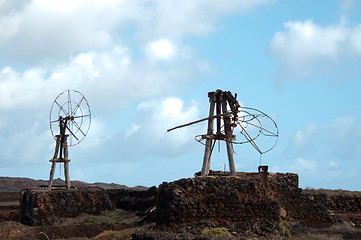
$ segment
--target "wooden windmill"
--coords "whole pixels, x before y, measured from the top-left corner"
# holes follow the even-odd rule
[[[71,186],[69,174],[69,164],[70,160],[68,157],[68,146],[74,146],[81,142],[87,134],[89,130],[91,122],[91,115],[90,108],[86,99],[80,92],[73,90],[68,90],[59,94],[56,99],[55,99],[51,108],[49,120],[51,132],[56,141],[55,150],[53,158],[49,160],[52,164],[50,174],[48,185],[49,190],[52,187],[55,170],[57,163],[64,163],[65,186],[68,190]],[[53,128],[59,127],[59,134],[54,134]]]
[[[230,91],[223,91],[218,89],[218,90],[208,93],[210,105],[208,117],[192,122],[172,128],[167,130],[168,132],[182,127],[189,126],[193,124],[208,120],[207,134],[201,135],[197,135],[196,140],[200,142],[204,141],[205,149],[202,168],[201,172],[201,176],[208,176],[210,169],[211,154],[217,140],[226,142],[227,155],[231,177],[236,175],[233,153],[234,151],[233,144],[238,144],[249,143],[261,154],[270,151],[276,145],[278,137],[278,128],[275,122],[266,114],[254,108],[241,107],[237,99],[237,93],[234,97]],[[273,137],[274,141],[263,151],[256,141],[260,136]],[[244,138],[244,140],[236,141],[236,135],[234,135],[234,131],[237,127],[240,129],[240,133]],[[265,119],[272,123],[271,124],[272,130],[267,130],[262,123]],[[257,130],[252,132],[252,135],[245,129],[250,126]],[[216,120],[216,125],[214,129],[214,120]]]

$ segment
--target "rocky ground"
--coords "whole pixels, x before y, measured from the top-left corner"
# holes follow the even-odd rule
[[[210,223],[206,223],[202,226],[186,227],[156,227],[154,223],[146,222],[142,216],[138,216],[135,212],[118,209],[114,211],[105,211],[98,215],[83,214],[75,218],[63,219],[58,222],[51,225],[37,226],[26,226],[17,222],[18,210],[16,207],[18,193],[0,193],[0,214],[4,214],[11,213],[13,219],[3,219],[0,223],[0,239],[74,239],[119,239],[158,240],[187,239],[191,240],[222,239],[244,239],[248,240],[285,239],[317,240],[326,239],[334,240],[349,239],[361,239],[361,228],[356,226],[350,221],[345,221],[341,220],[329,227],[325,228],[311,228],[302,226],[296,222],[291,222],[285,221],[280,223],[277,231],[260,236],[250,232],[240,232],[232,226],[225,228],[217,228]]]
[[[224,228],[198,228],[188,227],[176,229],[170,228],[158,229],[154,224],[138,222],[142,219],[133,213],[129,212],[121,212],[114,215],[120,214],[120,218],[114,218],[106,220],[103,215],[99,216],[85,215],[49,226],[26,226],[14,221],[8,221],[0,222],[0,239],[38,239],[42,240],[53,239],[99,239],[105,239],[162,240],[184,239],[189,240],[227,239],[232,240],[240,239],[251,240],[282,239],[320,240],[361,239],[361,229],[354,227],[346,222],[340,222],[328,228],[310,228],[300,227],[293,223],[288,223],[290,226],[286,228],[280,228],[280,231],[268,234],[264,236],[257,236],[250,232],[239,232]]]

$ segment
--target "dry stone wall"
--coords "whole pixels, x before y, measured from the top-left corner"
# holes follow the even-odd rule
[[[264,231],[271,231],[276,225],[280,216],[280,204],[268,197],[266,189],[259,185],[257,179],[241,179],[233,177],[196,177],[198,178],[184,179],[170,183],[164,183],[159,186],[157,202],[157,224],[170,226],[201,225],[234,227],[238,229],[250,229]]]
[[[361,196],[351,195],[333,195],[306,193],[298,187],[298,174],[269,173],[266,185],[261,185],[258,173],[237,173],[237,177],[221,176],[212,171],[213,176],[183,179],[168,183],[164,182],[158,188],[154,187],[143,191],[120,189],[114,189],[106,190],[95,188],[44,191],[36,190],[28,190],[23,192],[22,199],[20,219],[23,224],[32,225],[51,224],[65,218],[75,217],[83,213],[98,214],[105,210],[113,210],[119,208],[136,212],[140,215],[144,215],[148,221],[156,222],[157,226],[174,228],[188,226],[215,227],[221,226],[240,231],[250,230],[260,235],[275,230],[280,220],[284,218],[293,222],[312,227],[327,227],[338,221],[345,220],[350,221],[357,226],[361,226]]]
[[[118,208],[135,211],[143,212],[148,208],[155,205],[156,192],[156,188],[151,188],[145,191],[139,191],[120,189],[105,190],[97,188],[85,188],[83,189],[57,190],[46,191],[42,190],[26,190],[22,195],[22,202],[21,207],[20,222],[27,225],[38,225],[51,224],[58,221],[63,218],[73,218],[83,213],[93,214],[97,215],[106,210],[114,210]]]
[[[271,232],[278,224],[281,217],[293,220],[302,224],[315,227],[328,226],[335,222],[335,218],[329,212],[327,206],[327,201],[320,196],[312,196],[302,193],[302,190],[298,188],[298,175],[289,173],[285,174],[279,173],[272,173],[268,175],[267,181],[267,185],[262,185],[257,173],[238,173],[237,177],[219,176],[213,172],[213,176],[184,179],[169,183],[164,183],[159,186],[157,202],[157,225],[174,226],[178,226],[204,224],[205,225],[231,227],[234,225],[237,229],[250,230],[257,232]]]

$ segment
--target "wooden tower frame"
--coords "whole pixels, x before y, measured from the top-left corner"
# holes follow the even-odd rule
[[[53,182],[54,175],[56,166],[56,163],[64,163],[65,186],[65,187],[70,190],[71,184],[69,174],[69,165],[70,159],[68,159],[68,148],[67,139],[69,135],[66,135],[65,132],[67,128],[68,117],[63,119],[60,115],[59,120],[60,135],[56,135],[56,141],[55,152],[53,158],[48,162],[52,162],[52,163],[49,180],[48,184],[48,188],[51,189]]]
[[[233,135],[233,130],[234,126],[231,124],[236,121],[239,106],[240,106],[238,102],[234,96],[229,91],[225,92],[218,89],[218,90],[208,93],[209,100],[210,104],[208,121],[208,125],[207,134],[202,136],[203,139],[206,139],[205,150],[203,161],[203,164],[201,172],[201,176],[206,176],[209,174],[211,157],[212,151],[216,140],[222,140],[226,142],[227,153],[229,165],[230,173],[231,177],[236,175],[234,160],[233,157],[233,152],[232,141],[235,140],[235,135]],[[216,119],[216,131],[214,134],[214,119]],[[222,133],[222,119],[223,121],[224,130]],[[231,119],[231,114],[232,113],[234,119]],[[226,109],[228,105],[230,109]],[[216,116],[214,113],[216,110]],[[230,114],[229,110],[231,110]]]

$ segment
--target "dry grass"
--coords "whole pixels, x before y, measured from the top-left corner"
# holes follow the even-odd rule
[[[219,237],[231,237],[231,235],[227,229],[223,227],[219,227],[221,228],[207,228],[203,230],[201,236],[206,238]]]
[[[342,237],[338,236],[328,236],[323,234],[319,235],[321,234],[307,234],[307,235],[300,238],[300,240],[339,240],[343,239]]]
[[[89,238],[77,237],[74,237],[65,239],[64,238],[56,239],[57,240],[86,240]]]
[[[95,237],[95,240],[124,240],[129,239],[131,235],[134,231],[133,231],[130,229],[125,229],[121,231],[106,231],[102,233]]]
[[[132,212],[120,209],[118,209],[114,211],[104,211],[99,215],[94,215],[82,214],[75,218],[67,219],[63,221],[60,225],[64,226],[73,225],[82,225],[99,224],[99,225],[103,224],[122,223],[132,225],[136,224],[140,219],[140,217],[136,215]]]
[[[307,193],[318,194],[324,194],[327,196],[341,195],[348,196],[352,196],[361,197],[361,191],[351,191],[339,189],[334,190],[332,189],[327,189],[319,188],[321,189],[316,189],[309,187],[305,187],[307,188],[302,190]]]

